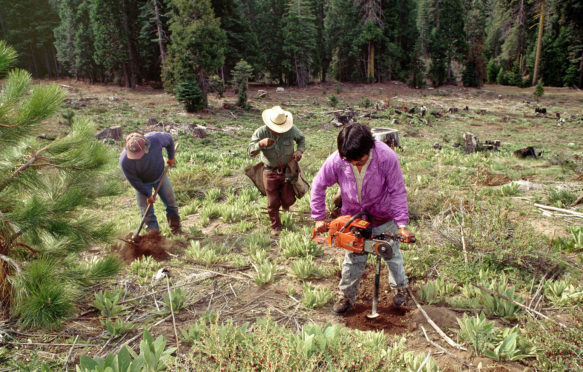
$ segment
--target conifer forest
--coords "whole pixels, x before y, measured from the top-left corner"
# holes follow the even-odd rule
[[[583,371],[583,0],[0,0],[0,371],[154,372],[158,371]],[[371,147],[354,159],[348,133],[371,133]],[[389,220],[396,232],[374,233]],[[345,230],[333,227],[350,219],[360,217]],[[283,187],[296,200],[288,206]],[[358,265],[364,270],[359,282],[355,271]],[[276,177],[282,184],[273,192]]]

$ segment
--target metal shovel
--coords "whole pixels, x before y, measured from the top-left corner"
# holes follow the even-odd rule
[[[372,310],[371,314],[367,315],[368,320],[369,319],[374,319],[378,317],[379,313],[377,312],[379,292],[380,281],[381,263],[381,257],[377,255],[376,269],[375,278],[374,294],[373,299]]]

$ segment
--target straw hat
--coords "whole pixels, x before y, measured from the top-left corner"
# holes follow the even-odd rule
[[[280,106],[274,106],[273,108],[267,109],[262,112],[262,117],[265,124],[272,130],[277,133],[284,133],[290,130],[293,125],[293,117],[291,113],[283,110]]]
[[[149,141],[145,137],[145,136],[139,133],[130,133],[126,138],[126,146],[125,144],[127,158],[134,160],[138,160],[142,158],[144,154],[148,152],[149,148]]]

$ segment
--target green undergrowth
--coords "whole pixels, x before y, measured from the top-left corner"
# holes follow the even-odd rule
[[[228,370],[269,370],[286,371],[309,370],[337,370],[362,371],[406,369],[409,365],[403,355],[404,349],[404,339],[399,340],[388,337],[381,332],[370,332],[354,331],[335,325],[328,324],[321,326],[309,323],[305,324],[301,332],[295,333],[267,318],[260,318],[254,324],[246,323],[237,326],[230,319],[220,323],[218,315],[204,314],[191,328],[182,331],[184,339],[192,343],[188,359],[190,365],[200,366],[201,370],[215,369]]]

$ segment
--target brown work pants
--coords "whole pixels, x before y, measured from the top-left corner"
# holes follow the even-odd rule
[[[279,209],[281,205],[285,210],[295,203],[295,196],[293,190],[292,184],[288,182],[285,182],[285,172],[279,172],[272,170],[264,170],[263,174],[263,178],[268,204],[267,209],[271,224],[271,229],[281,230],[282,226],[279,214]]]

